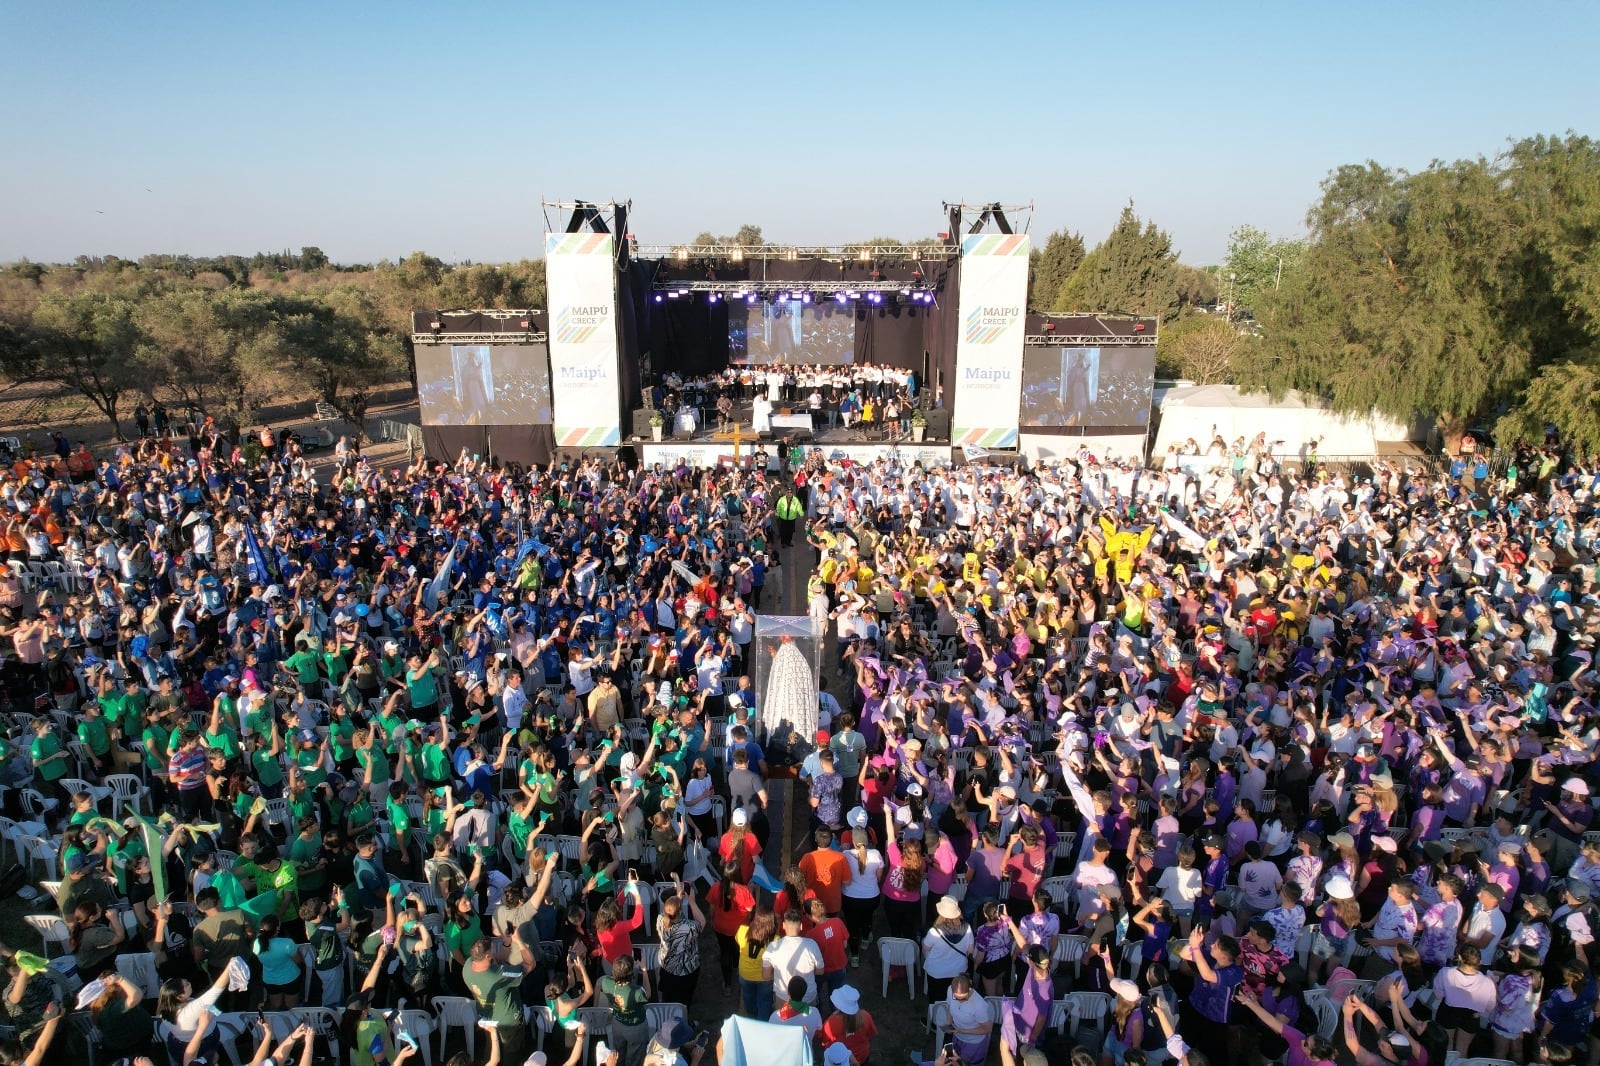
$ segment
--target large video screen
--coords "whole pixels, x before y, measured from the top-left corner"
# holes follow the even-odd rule
[[[1153,346],[1047,348],[1030,346],[1024,349],[1020,425],[1026,427],[1122,427],[1145,426],[1150,418],[1153,393],[1155,350]]]
[[[423,344],[416,346],[417,378],[421,419],[424,425],[459,426],[551,424],[552,418],[548,346],[540,344],[453,345]]]
[[[854,306],[829,300],[807,304],[797,300],[748,304],[735,300],[729,303],[729,353],[731,362],[755,364],[787,363],[839,365],[853,363],[856,325]]]

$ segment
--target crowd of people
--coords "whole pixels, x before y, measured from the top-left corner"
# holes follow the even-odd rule
[[[724,427],[743,418],[752,407],[757,411],[756,424],[761,425],[760,413],[779,405],[811,414],[814,433],[841,428],[889,440],[910,440],[913,413],[918,407],[919,383],[913,370],[866,363],[838,365],[807,365],[733,366],[719,373],[689,378],[669,374],[652,391],[651,404],[675,420],[677,412],[685,407],[696,412],[695,425]],[[923,397],[939,407],[939,397]]]
[[[1442,1064],[1446,1050],[1533,1062],[1592,1061],[1600,844],[1585,836],[1594,819],[1596,474],[1553,453],[1507,477],[1385,465],[1370,477],[1242,464],[1067,462],[1036,467],[853,465],[810,451],[763,470],[647,468],[588,460],[528,471],[467,457],[385,470],[347,449],[323,470],[269,434],[249,448],[215,431],[115,448],[86,471],[50,450],[15,457],[0,478],[10,570],[0,578],[7,736],[0,746],[6,839],[53,873],[58,945],[4,945],[6,1064],[61,1051],[60,1018],[82,1015],[101,1057],[212,1064],[250,1042],[260,1063],[338,1046],[359,1066],[398,1063],[440,1026],[476,1027],[494,1062],[680,1066],[713,1054],[726,995],[741,1016],[803,1030],[825,1063],[857,1066],[914,1051],[863,1004],[877,982],[904,979],[949,1039],[932,1056],[939,1065],[1257,1061]],[[771,744],[760,727],[755,611],[776,609],[785,566],[806,574],[801,603],[831,640],[810,744]],[[337,1011],[334,1029],[269,1023],[307,1005]]]

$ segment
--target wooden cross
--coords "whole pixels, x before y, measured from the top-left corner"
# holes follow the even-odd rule
[[[716,432],[711,435],[711,439],[719,441],[731,441],[733,448],[733,459],[735,467],[739,466],[740,460],[740,445],[743,440],[750,439],[743,433],[741,423],[735,422],[730,430]]]

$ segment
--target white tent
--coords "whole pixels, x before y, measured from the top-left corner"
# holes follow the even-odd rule
[[[1151,454],[1152,463],[1160,461],[1170,445],[1181,445],[1193,438],[1203,451],[1218,434],[1230,445],[1241,436],[1248,442],[1264,432],[1274,454],[1293,458],[1303,456],[1314,441],[1319,456],[1372,456],[1379,452],[1378,442],[1404,441],[1410,437],[1406,426],[1376,412],[1366,417],[1340,415],[1292,390],[1278,401],[1266,393],[1241,393],[1235,386],[1221,384],[1173,388],[1165,393],[1159,404],[1160,423]]]

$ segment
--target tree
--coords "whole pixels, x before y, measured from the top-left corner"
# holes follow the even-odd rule
[[[259,358],[259,348],[268,341],[273,319],[272,301],[264,292],[244,290],[216,292],[200,288],[170,291],[141,304],[138,312],[143,360],[153,374],[140,390],[153,397],[158,388],[204,411],[218,401],[240,422],[250,421],[255,407],[272,393],[276,367],[270,359]]]
[[[767,245],[760,226],[747,223],[740,226],[734,235],[716,235],[709,231],[702,231],[689,243],[693,246],[739,246],[743,248],[760,248]]]
[[[1086,250],[1081,234],[1063,229],[1050,234],[1041,248],[1036,246],[1030,255],[1027,307],[1054,310],[1064,285],[1085,259]]]
[[[1295,270],[1285,270],[1281,287],[1258,295],[1265,341],[1240,370],[1246,383],[1273,389],[1296,388],[1321,396],[1339,411],[1364,412],[1376,409],[1401,420],[1420,412],[1438,419],[1448,440],[1476,418],[1501,415],[1524,429],[1542,419],[1575,425],[1574,405],[1556,403],[1558,389],[1587,381],[1600,301],[1594,300],[1592,238],[1600,211],[1600,152],[1593,141],[1571,136],[1563,140],[1536,138],[1518,143],[1496,158],[1437,162],[1415,175],[1370,163],[1341,167],[1324,182],[1322,198],[1307,216],[1311,237]]]
[[[1230,296],[1235,308],[1254,310],[1262,293],[1279,290],[1283,271],[1294,272],[1305,249],[1305,241],[1276,238],[1255,227],[1244,225],[1235,229],[1230,236],[1228,253],[1222,268],[1222,278],[1217,286],[1224,295]]]
[[[1180,263],[1176,266],[1176,281],[1180,303],[1184,309],[1195,308],[1208,309],[1216,304],[1219,292],[1216,274],[1213,269],[1195,267]]]
[[[275,306],[274,339],[277,357],[302,384],[340,413],[360,440],[364,438],[365,416],[374,394],[405,370],[405,349],[398,335],[379,327],[383,314],[368,293],[352,288],[332,289],[322,301],[295,297],[279,298]]]
[[[137,303],[125,297],[98,292],[81,291],[70,295],[49,294],[40,299],[31,330],[15,351],[17,358],[12,371],[21,379],[57,383],[83,395],[110,421],[117,440],[125,440],[120,422],[120,405],[124,395],[149,379],[149,369],[140,357],[143,339],[135,319]]]
[[[1157,362],[1160,373],[1202,384],[1232,382],[1235,362],[1240,358],[1242,349],[1252,341],[1221,317],[1193,314],[1181,318],[1172,324],[1162,328],[1158,339]]]
[[[1180,310],[1176,258],[1169,235],[1151,223],[1141,224],[1130,201],[1110,235],[1090,253],[1062,287],[1055,306],[1061,311],[1117,312],[1160,316],[1163,320],[1175,317]]]
[[[1495,429],[1497,439],[1504,445],[1519,441],[1543,443],[1547,427],[1553,428],[1559,437],[1581,455],[1592,456],[1600,453],[1600,351],[1588,349],[1568,359],[1541,367],[1524,390],[1522,402],[1498,420]]]

